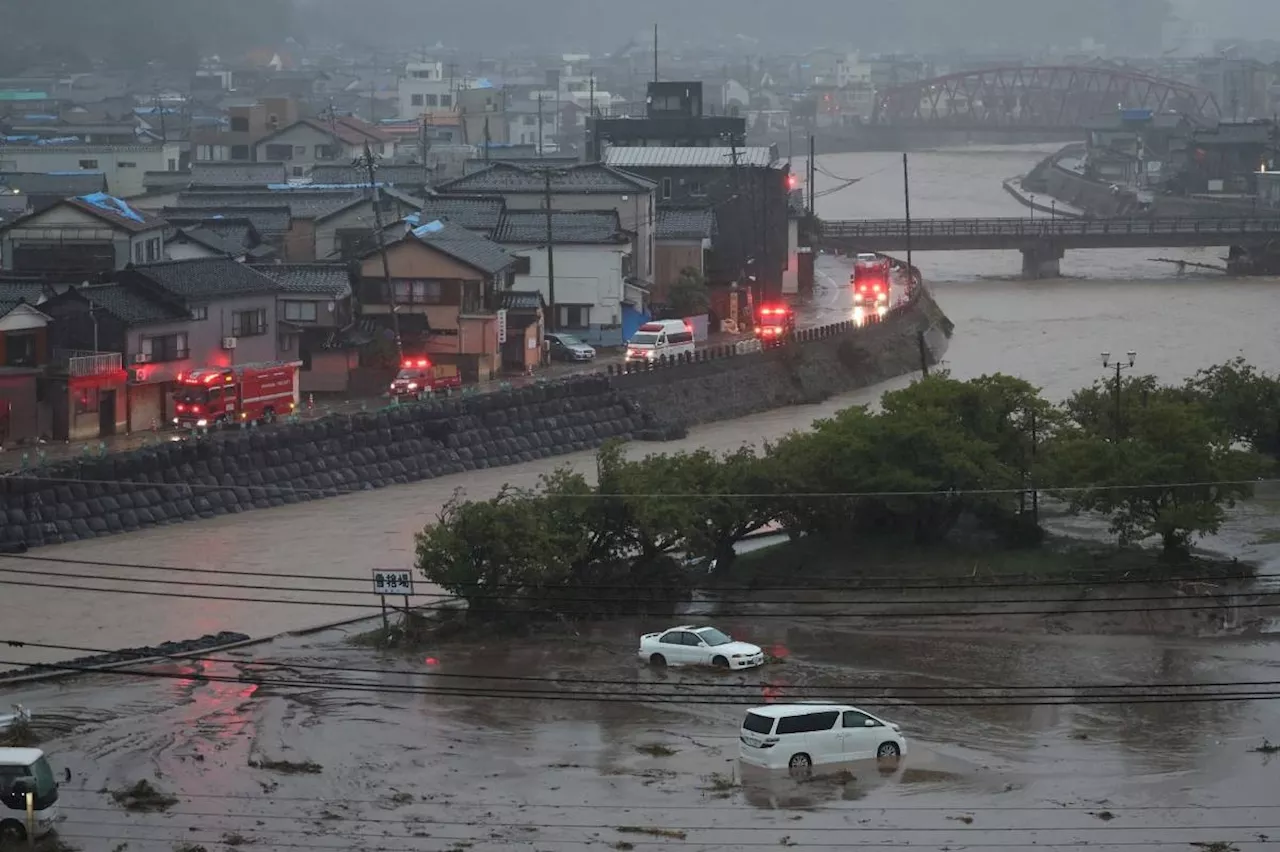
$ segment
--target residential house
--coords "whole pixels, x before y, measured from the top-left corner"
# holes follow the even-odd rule
[[[64,145],[51,142],[43,144],[0,144],[0,172],[48,173],[86,171],[102,173],[106,179],[108,191],[118,197],[130,197],[145,192],[144,175],[150,171],[178,171],[182,156],[180,144],[90,145],[68,140]]]
[[[554,100],[528,100],[512,99],[508,104],[504,113],[506,124],[505,137],[510,143],[520,145],[532,145],[541,153],[556,153],[559,149],[560,117]]]
[[[501,293],[498,304],[501,312],[500,327],[506,340],[500,340],[503,369],[507,372],[528,375],[542,364],[543,343],[545,330],[544,323],[545,301],[538,291],[508,290]]]
[[[0,195],[7,193],[25,198],[23,213],[41,212],[68,197],[89,195],[107,192],[106,176],[102,173],[94,171],[46,174],[42,173],[0,172]]]
[[[492,143],[507,143],[511,141],[507,134],[509,123],[505,115],[508,97],[506,91],[490,85],[477,87],[459,90],[456,94],[457,110],[461,124],[463,142],[472,145],[484,145],[486,140]]]
[[[655,183],[649,179],[602,164],[579,164],[545,171],[510,163],[495,163],[488,168],[436,187],[443,194],[484,195],[503,198],[508,211],[545,209],[549,189],[551,209],[562,212],[612,210],[618,213],[621,228],[633,234],[632,265],[628,286],[633,288],[624,303],[637,304],[643,301],[642,292],[651,289],[654,271],[654,226],[656,219]]]
[[[226,111],[228,120],[217,128],[194,130],[191,135],[191,150],[194,162],[221,161],[250,162],[256,159],[256,146],[259,141],[296,122],[301,118],[297,101],[288,97],[278,98],[265,98],[255,103],[230,106]]]
[[[1220,123],[1217,127],[1193,130],[1186,144],[1186,150],[1174,153],[1175,167],[1171,188],[1190,194],[1204,193],[1252,194],[1257,191],[1257,178],[1259,167],[1280,149],[1280,124],[1270,120],[1243,123]]]
[[[497,311],[501,292],[509,290],[518,259],[495,243],[456,225],[435,221],[420,225],[385,249],[392,284],[389,292],[380,252],[369,252],[360,262],[360,281],[357,296],[363,317],[385,338],[397,324],[405,352],[423,352],[439,363],[458,365],[464,380],[472,382],[497,374],[503,367]]]
[[[667,304],[667,295],[671,286],[676,283],[685,269],[694,269],[705,282],[707,270],[707,258],[712,248],[716,225],[714,210],[707,208],[675,209],[659,209],[655,236],[656,248],[655,280],[650,302],[655,306]]]
[[[604,154],[610,147],[723,147],[727,145],[746,146],[746,118],[731,116],[711,116],[704,114],[702,82],[653,82],[648,85],[645,115],[641,117],[614,117],[605,110],[601,115],[588,119],[586,157],[590,161],[604,161]]]
[[[225,239],[236,241],[255,258],[278,254],[287,239],[292,227],[292,216],[288,205],[257,207],[165,207],[160,212],[161,217],[173,227],[201,227],[212,231]]]
[[[400,118],[417,118],[426,114],[453,113],[455,109],[454,95],[461,81],[448,74],[444,63],[439,61],[413,62],[407,64],[403,76],[398,80],[397,93]]]
[[[497,162],[510,162],[539,167],[565,168],[581,163],[581,159],[575,155],[550,155],[538,156],[537,145],[504,145],[492,144],[486,151],[482,148],[483,156],[469,157],[464,161],[463,174],[470,174],[484,169]]]
[[[644,306],[643,295],[625,284],[631,276],[634,235],[621,227],[616,209],[597,211],[552,211],[549,237],[546,211],[529,210],[507,210],[494,240],[515,255],[529,258],[529,269],[516,275],[513,289],[536,292],[555,311],[548,325],[552,330],[571,333],[589,343],[612,347],[620,347],[639,326]],[[553,245],[555,272],[553,293],[550,289],[548,243]],[[631,323],[624,323],[624,306],[630,308]]]
[[[506,211],[505,200],[501,197],[488,196],[432,195],[423,202],[414,225],[437,220],[448,222],[490,238],[497,234]]]
[[[197,225],[179,228],[169,237],[165,244],[165,258],[172,261],[214,258],[230,258],[244,263],[249,253],[239,241],[226,238],[215,232]]]
[[[133,208],[129,203],[102,193],[66,199],[44,210],[13,221],[0,229],[0,267],[22,273],[66,273],[87,274],[122,268],[131,263],[155,262],[164,258],[164,235],[167,224],[164,220]]]
[[[42,303],[41,308],[54,318],[49,330],[55,349],[120,353],[130,376],[123,404],[115,421],[121,431],[152,429],[171,421],[173,392],[178,375],[195,368],[277,360],[277,284],[251,267],[225,257],[142,265],[113,273],[107,283],[73,288]],[[89,393],[76,402],[68,431],[69,438],[84,437],[86,431],[108,425],[93,418],[109,403],[101,394]]]
[[[607,165],[640,176],[657,183],[658,204],[664,207],[713,209],[716,217],[716,238],[708,268],[709,282],[722,285],[752,280],[756,301],[781,297],[783,276],[790,263],[788,236],[790,179],[789,166],[772,147],[617,147],[607,150]]]
[[[32,440],[48,432],[47,418],[42,416],[40,382],[48,353],[47,328],[51,318],[36,307],[43,297],[42,287],[37,283],[7,283],[0,283],[0,448],[11,446],[15,442]]]
[[[278,347],[281,357],[301,360],[300,389],[305,393],[343,393],[349,391],[350,371],[360,365],[356,345],[360,340],[352,336],[352,288],[349,270],[344,264],[272,264],[253,267],[277,284]]]
[[[419,195],[426,192],[431,182],[431,171],[421,164],[379,163],[375,171],[375,178],[378,183],[413,195]],[[313,185],[330,186],[336,185],[343,186],[367,185],[368,181],[367,169],[347,163],[338,164],[319,164],[313,167],[310,177]]]
[[[340,116],[330,120],[314,119],[302,119],[260,140],[255,146],[257,161],[286,162],[292,178],[307,177],[316,164],[342,162],[349,163],[362,155],[366,146],[376,155],[386,154],[393,139],[375,126],[354,117]]]

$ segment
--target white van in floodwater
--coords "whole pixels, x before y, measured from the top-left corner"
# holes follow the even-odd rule
[[[676,319],[650,321],[642,325],[627,343],[625,360],[629,362],[651,362],[659,360],[664,357],[673,358],[684,355],[692,355],[695,350],[694,333],[693,328],[687,321]]]
[[[906,754],[907,744],[897,725],[852,706],[809,703],[770,705],[752,708],[746,714],[740,732],[740,758],[744,763],[767,769],[789,769],[795,772],[807,771],[818,765],[870,759],[894,759]]]
[[[45,836],[53,829],[58,816],[58,783],[43,751],[37,748],[0,748],[0,847],[6,848]],[[28,814],[28,804],[32,810]]]

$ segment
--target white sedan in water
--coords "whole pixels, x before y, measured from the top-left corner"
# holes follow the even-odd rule
[[[763,665],[764,655],[761,648],[752,644],[735,641],[732,637],[713,627],[684,625],[663,632],[646,634],[641,637],[638,653],[640,659],[656,666],[671,665],[709,665],[725,669],[743,669]]]

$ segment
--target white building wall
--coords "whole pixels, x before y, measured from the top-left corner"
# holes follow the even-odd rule
[[[601,245],[559,245],[554,248],[555,278],[555,303],[561,316],[556,317],[555,330],[572,334],[589,343],[607,346],[622,346],[623,258],[630,249],[626,246]],[[513,289],[540,292],[545,300],[550,302],[547,268],[547,252],[544,247],[506,246],[512,253],[530,258],[530,274],[516,276]],[[589,311],[585,327],[567,327],[563,321],[564,309],[570,306],[587,306]]]
[[[178,171],[181,151],[176,143],[162,145],[142,146],[18,146],[0,145],[0,171],[9,171],[42,173],[72,171],[99,171],[105,175],[110,193],[123,198],[140,195],[145,191],[144,178],[147,171]]]

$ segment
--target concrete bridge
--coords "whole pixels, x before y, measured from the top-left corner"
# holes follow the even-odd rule
[[[914,251],[1016,250],[1023,254],[1023,273],[1026,278],[1054,277],[1059,274],[1059,262],[1067,250],[1136,248],[1209,247],[1237,247],[1256,254],[1280,244],[1280,217],[1235,219],[1104,219],[1094,220],[1055,218],[941,219],[914,220],[910,227],[910,248]],[[843,252],[904,252],[908,247],[908,229],[905,220],[834,220],[821,222],[819,241],[822,249]]]

